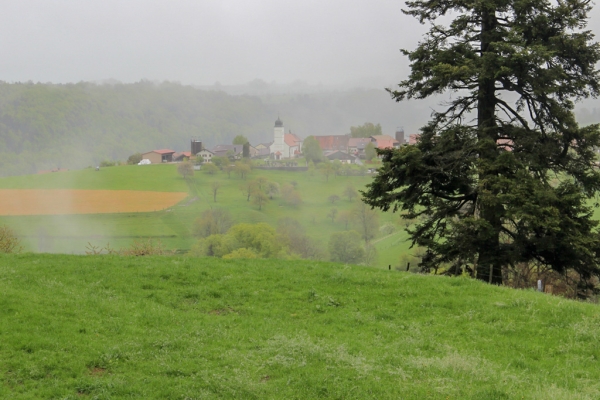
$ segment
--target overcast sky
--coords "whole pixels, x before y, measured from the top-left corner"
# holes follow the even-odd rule
[[[0,81],[64,82],[115,80],[133,82],[141,79],[178,81],[184,84],[238,84],[260,79],[269,82],[288,83],[299,80],[312,84],[340,84],[370,82],[375,86],[389,86],[400,81],[408,72],[408,62],[399,52],[399,48],[414,48],[425,28],[401,12],[404,2],[396,0],[30,0],[0,0]],[[592,25],[599,20],[600,10],[592,11]]]
[[[350,0],[86,0],[0,0],[0,79],[8,82],[27,81],[57,83],[114,79],[124,82],[133,82],[141,79],[178,81],[185,84],[237,84],[259,79],[269,82],[287,83],[298,80],[313,84],[334,84],[370,81],[378,85],[395,83],[406,75],[408,63],[398,50],[403,47],[414,47],[424,29],[417,22],[401,13],[403,1],[385,0],[354,1]]]

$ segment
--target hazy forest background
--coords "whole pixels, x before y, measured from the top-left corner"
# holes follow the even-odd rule
[[[272,140],[273,121],[280,115],[286,128],[303,137],[311,135],[339,135],[349,133],[350,127],[369,122],[381,124],[384,134],[393,134],[398,126],[404,127],[406,135],[416,132],[439,102],[411,102],[395,103],[384,89],[330,87],[296,82],[284,85],[256,80],[244,85],[229,86],[217,84],[203,87],[186,86],[178,83],[141,81],[133,84],[109,83],[46,84],[38,83],[0,83],[0,176],[22,175],[55,168],[76,169],[98,164],[104,160],[126,160],[130,154],[161,148],[171,148],[177,151],[188,151],[190,137],[197,137],[209,147],[219,144],[229,144],[236,135],[245,135],[253,145]],[[600,109],[591,102],[579,106],[577,114],[580,123],[586,124],[600,121]]]
[[[68,84],[0,83],[0,174],[4,176],[27,174],[58,167],[72,169],[95,165],[104,160],[126,160],[129,155],[159,148],[171,148],[177,151],[188,151],[191,136],[201,139],[208,147],[218,144],[229,144],[236,135],[245,135],[253,145],[272,140],[273,122],[280,115],[286,127],[304,138],[310,135],[341,135],[349,132],[351,126],[371,121],[382,125],[385,134],[393,134],[397,126],[413,124],[416,130],[419,121],[413,121],[417,110],[409,105],[397,106],[383,89],[357,89],[341,90],[310,87],[300,84],[284,86],[255,81],[247,85],[229,86],[218,85],[201,88],[172,83],[157,83],[144,81],[131,84],[104,84],[86,83]],[[429,112],[425,109],[421,113],[425,118]]]

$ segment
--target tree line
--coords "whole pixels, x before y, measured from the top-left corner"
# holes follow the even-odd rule
[[[302,136],[330,134],[346,134],[350,126],[375,118],[390,120],[396,118],[393,107],[389,107],[382,91],[368,91],[350,90],[346,93],[323,93],[316,95],[283,95],[266,98],[244,95],[230,95],[216,90],[205,90],[168,82],[158,84],[144,81],[131,84],[113,84],[99,85],[85,82],[74,84],[11,83],[0,82],[0,175],[18,175],[56,168],[80,168],[99,164],[103,161],[124,161],[132,154],[145,152],[158,148],[171,148],[177,151],[188,151],[190,137],[197,137],[207,146],[229,143],[236,137],[245,137],[253,144],[271,141],[273,122],[278,114],[286,115],[286,129],[291,129]]]

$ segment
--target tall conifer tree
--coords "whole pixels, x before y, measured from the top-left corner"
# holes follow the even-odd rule
[[[590,203],[600,188],[600,174],[596,167],[594,150],[600,143],[599,125],[580,127],[573,117],[574,100],[597,95],[600,87],[596,65],[600,59],[600,49],[586,25],[592,2],[583,0],[419,0],[407,2],[406,13],[431,27],[414,51],[402,50],[411,62],[411,75],[395,89],[389,90],[395,100],[418,99],[453,91],[452,97],[422,130],[417,145],[378,151],[383,157],[383,167],[363,195],[366,203],[382,209],[404,210],[406,219],[420,218],[420,222],[410,232],[413,243],[428,248],[422,263],[425,268],[442,263],[476,265],[477,278],[496,283],[502,283],[502,268],[510,268],[522,263],[536,262],[560,272],[572,269],[580,274],[582,290],[592,288],[591,278],[600,275],[600,239]]]

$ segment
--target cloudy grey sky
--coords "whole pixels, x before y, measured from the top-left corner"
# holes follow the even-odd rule
[[[414,47],[424,29],[417,22],[401,13],[403,1],[389,0],[102,0],[0,0],[0,81],[65,82],[94,81],[112,78],[126,83],[142,79],[178,81],[185,84],[231,84],[244,83],[257,78],[269,82],[285,83],[300,80],[313,84],[338,84],[370,81],[377,85],[397,83],[407,72],[407,61],[399,52],[400,47]]]

